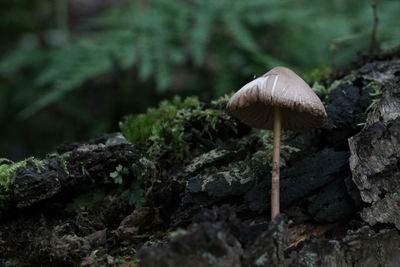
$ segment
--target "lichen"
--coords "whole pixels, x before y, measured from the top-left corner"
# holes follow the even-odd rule
[[[211,253],[207,251],[206,251],[202,253],[201,252],[201,257],[206,259],[207,261],[210,265],[211,266],[216,265],[218,262],[218,258],[216,256]]]
[[[182,228],[177,228],[176,230],[169,233],[169,237],[171,238],[175,238],[175,237],[183,235],[188,233],[188,231]]]
[[[268,164],[272,168],[272,163],[273,141],[273,132],[268,130],[260,130],[254,133],[254,135],[260,138],[262,145],[262,149],[254,154],[258,156],[253,160],[257,161],[261,160],[264,164]],[[300,149],[296,147],[287,144],[283,141],[280,147],[280,167],[286,167],[286,161],[290,158],[292,154],[300,151]],[[286,139],[291,135],[285,131],[281,136],[281,141]]]
[[[314,267],[318,266],[318,255],[315,253],[311,252],[307,252],[300,258],[299,262],[300,266]]]
[[[204,192],[211,196],[221,197],[244,194],[256,180],[256,175],[249,165],[244,161],[239,161],[237,162],[233,162],[225,166],[219,168],[215,167],[210,167],[206,169],[198,175],[192,178],[187,181],[187,188],[191,193]]]
[[[186,181],[186,187],[189,193],[195,193],[206,192],[209,196],[222,197],[241,195],[260,182],[261,177],[265,177],[265,174],[270,172],[272,161],[272,135],[269,131],[261,130],[238,140],[235,147],[223,147],[215,149],[201,155],[193,160],[178,176],[181,180]],[[286,145],[281,149],[281,162],[282,166],[286,166],[286,161],[291,157],[293,153],[298,152],[298,148]],[[250,149],[251,143],[255,143],[254,150]]]
[[[224,148],[217,148],[205,153],[201,154],[200,156],[194,159],[193,160],[189,165],[185,167],[183,171],[182,170],[183,175],[188,175],[193,174],[199,171],[205,167],[212,164],[224,159],[225,159],[234,153]]]
[[[269,262],[268,253],[263,253],[260,257],[255,260],[255,263],[254,261],[255,266],[267,266],[265,265]]]

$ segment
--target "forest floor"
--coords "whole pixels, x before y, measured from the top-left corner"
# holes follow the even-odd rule
[[[225,96],[210,103],[200,103],[196,98],[178,99],[166,102],[142,115],[127,117],[121,124],[121,133],[106,134],[84,143],[61,144],[56,152],[43,159],[32,158],[16,163],[0,159],[0,266],[286,266],[397,266],[400,258],[400,184],[397,179],[400,174],[400,48],[373,56],[363,56],[341,72],[319,82],[314,88],[325,105],[329,120],[323,128],[305,133],[284,132],[281,166],[281,202],[282,214],[274,221],[269,220],[272,139],[269,131],[252,129],[227,115],[223,111],[229,96]]]

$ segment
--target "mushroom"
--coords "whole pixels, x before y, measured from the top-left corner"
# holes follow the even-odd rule
[[[273,129],[274,136],[273,145],[272,181],[271,196],[271,219],[273,219],[280,213],[279,202],[280,141],[281,132],[281,128],[294,131],[305,131],[320,127],[327,121],[327,115],[324,107],[321,101],[308,84],[290,69],[283,67],[275,67],[264,75],[252,81],[244,86],[232,96],[227,105],[226,112],[230,115],[253,127],[264,129]]]

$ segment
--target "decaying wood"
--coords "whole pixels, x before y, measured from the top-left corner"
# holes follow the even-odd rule
[[[71,144],[61,148],[60,153],[69,152],[63,157],[51,157],[40,167],[29,161],[27,166],[19,169],[11,184],[8,206],[0,214],[0,265],[11,266],[16,262],[20,265],[65,266],[76,264],[84,266],[135,264],[139,255],[142,266],[397,266],[400,258],[400,222],[399,205],[400,185],[398,180],[400,159],[399,143],[400,123],[400,53],[395,50],[355,65],[351,78],[331,91],[325,103],[329,121],[324,128],[310,133],[286,136],[285,144],[297,151],[288,153],[283,147],[282,156],[286,166],[281,169],[281,215],[271,222],[269,218],[269,191],[271,187],[271,154],[259,137],[244,133],[225,140],[223,145],[198,156],[174,170],[158,170],[147,195],[148,199],[144,207],[135,209],[122,201],[103,180],[118,165],[142,167],[143,151],[117,135],[110,135],[82,144]],[[80,210],[72,215],[64,211],[66,204],[79,194],[94,191],[99,185],[110,191],[99,207]],[[382,93],[382,101],[371,96],[371,81]],[[137,175],[133,172],[130,176],[135,181]]]

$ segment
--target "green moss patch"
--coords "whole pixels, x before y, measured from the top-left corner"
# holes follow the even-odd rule
[[[6,191],[8,188],[10,180],[16,175],[16,170],[21,167],[25,167],[26,163],[26,160],[14,163],[13,162],[6,159],[1,159],[0,162],[0,190]]]
[[[8,198],[6,197],[7,193],[11,179],[16,176],[16,170],[21,167],[25,167],[28,160],[29,161],[30,160],[34,162],[39,171],[43,169],[43,163],[40,161],[31,157],[19,162],[15,162],[15,163],[10,160],[4,158],[0,159],[0,200]]]
[[[355,72],[353,72],[339,80],[337,80],[330,82],[328,86],[323,85],[317,81],[316,80],[313,84],[312,89],[317,92],[322,101],[322,102],[326,103],[329,102],[329,93],[334,90],[342,86],[347,85],[351,85],[356,79],[356,77]]]
[[[202,152],[216,148],[218,142],[222,142],[221,132],[230,131],[230,135],[237,133],[237,121],[224,114],[222,109],[226,104],[228,97],[224,97],[214,102],[207,108],[200,104],[197,98],[193,97],[183,99],[176,97],[171,102],[163,101],[158,108],[154,108],[148,109],[147,113],[127,117],[120,123],[120,127],[123,134],[129,141],[135,144],[143,144],[146,148],[149,159],[163,162],[172,163],[180,162],[188,156],[189,151],[193,150],[193,146],[205,148]]]
[[[159,130],[158,127],[160,124],[174,118],[179,110],[190,109],[199,106],[199,102],[197,98],[193,97],[187,98],[183,100],[177,95],[171,102],[167,101],[163,101],[160,103],[158,108],[149,108],[145,114],[133,115],[128,116],[120,123],[120,127],[122,132],[127,139],[133,143],[144,143],[151,135],[155,134]]]

